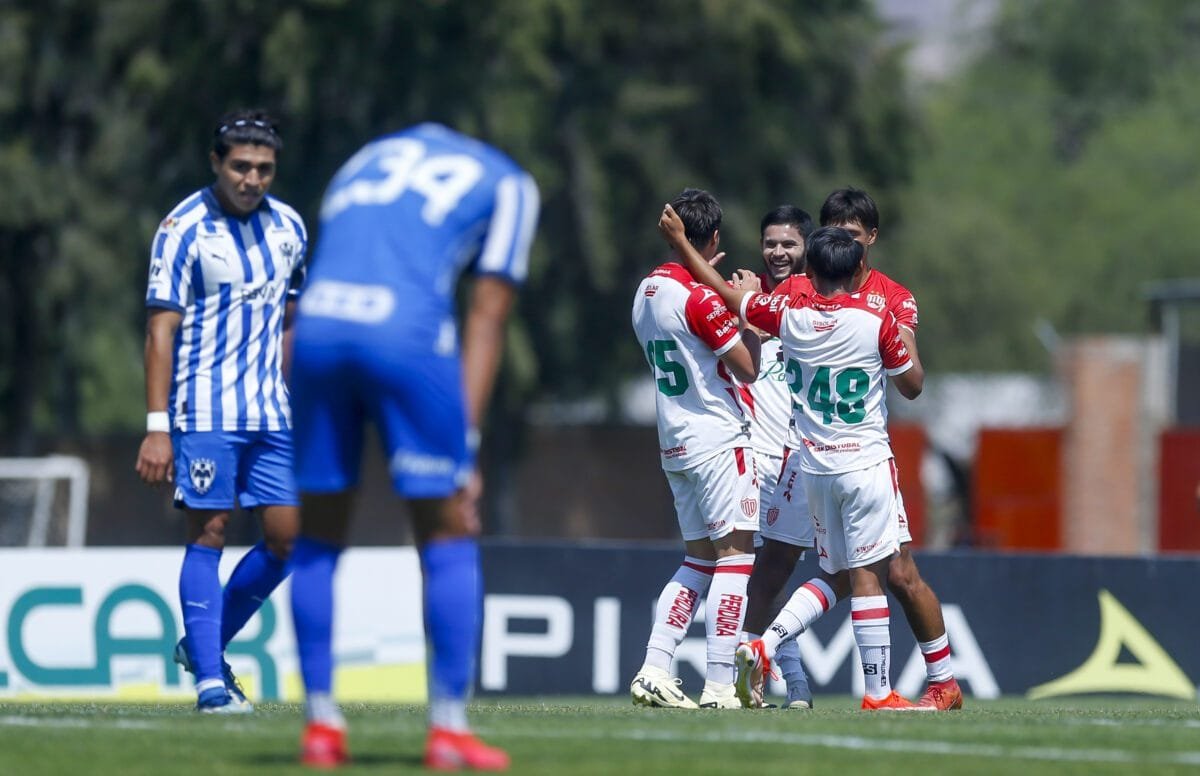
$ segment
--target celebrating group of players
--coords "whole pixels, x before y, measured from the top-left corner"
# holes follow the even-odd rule
[[[760,223],[764,275],[741,269],[727,282],[716,270],[722,211],[709,192],[689,188],[663,209],[658,228],[680,261],[660,265],[641,282],[633,303],[633,325],[654,376],[662,464],[672,490],[686,558],[660,594],[643,664],[630,691],[635,704],[680,708],[763,708],[765,678],[777,662],[787,685],[787,708],[812,708],[812,697],[794,638],[848,595],[865,688],[862,709],[952,710],[963,706],[939,601],[917,570],[886,425],[886,385],[889,379],[904,398],[914,399],[923,389],[924,373],[916,350],[917,306],[910,292],[869,264],[868,254],[878,235],[878,211],[865,191],[849,188],[833,192],[822,205],[818,230],[803,209],[785,205],[766,214]],[[894,691],[889,680],[890,634],[887,589],[900,601],[927,664],[928,689],[915,704]],[[683,692],[670,664],[703,598],[708,664],[698,705]],[[775,602],[806,549],[819,557],[820,572],[799,587],[781,609]]]

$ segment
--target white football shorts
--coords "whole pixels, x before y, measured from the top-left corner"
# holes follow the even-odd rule
[[[897,553],[899,549],[899,537],[893,460],[889,459],[864,469],[837,474],[803,474],[815,533],[815,543],[821,569],[833,574],[845,569],[865,566]]]
[[[760,534],[763,539],[769,539],[804,548],[812,548],[814,544],[814,527],[810,515],[800,463],[802,456],[799,451],[786,448],[783,458],[775,459],[778,477],[769,493],[766,487],[761,488],[763,502],[760,518]]]
[[[911,543],[913,540],[909,527],[909,523],[902,495],[899,488],[897,479],[896,490],[896,500],[898,527],[899,534],[898,540],[901,545]]]
[[[759,524],[759,487],[753,451],[749,447],[725,449],[684,470],[664,472],[673,493],[677,517],[683,539],[687,541],[707,538],[717,541],[736,530],[757,531]]]

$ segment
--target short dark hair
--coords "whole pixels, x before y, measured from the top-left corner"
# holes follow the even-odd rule
[[[267,146],[279,153],[283,146],[276,120],[265,111],[258,109],[240,109],[225,114],[218,121],[214,129],[212,151],[222,160],[233,146],[249,144]]]
[[[867,231],[878,229],[879,217],[878,210],[874,201],[865,191],[851,187],[847,187],[833,192],[827,197],[820,210],[820,224],[824,226],[857,222]]]
[[[689,243],[698,250],[704,249],[720,226],[722,219],[722,209],[714,196],[705,190],[693,188],[686,188],[671,202],[671,206],[679,216],[685,227],[685,235]]]
[[[760,237],[770,225],[783,225],[795,227],[802,237],[806,239],[813,229],[812,217],[804,210],[795,206],[785,204],[775,208],[764,215],[760,223]]]
[[[847,230],[839,227],[826,227],[817,228],[806,240],[807,250],[807,262],[816,277],[828,281],[841,281],[850,279],[861,265],[864,253],[864,249]]]

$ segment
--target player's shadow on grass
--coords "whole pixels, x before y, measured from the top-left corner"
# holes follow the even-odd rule
[[[370,752],[360,753],[352,752],[350,762],[341,768],[389,766],[406,766],[418,771],[424,770],[422,753],[392,753]],[[247,765],[260,766],[300,765],[297,752],[262,753],[244,758]]]

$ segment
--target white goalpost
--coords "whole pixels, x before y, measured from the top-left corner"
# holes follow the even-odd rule
[[[0,458],[0,528],[4,528],[0,544],[46,547],[54,541],[69,547],[83,547],[86,539],[88,492],[90,475],[87,463],[79,457],[55,455],[41,458]],[[66,493],[61,495],[64,484]]]

